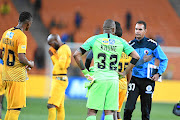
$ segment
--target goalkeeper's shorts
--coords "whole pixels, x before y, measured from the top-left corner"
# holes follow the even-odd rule
[[[118,82],[120,81],[116,80],[111,80],[101,81],[95,80],[95,81],[91,87],[89,91],[89,93],[87,103],[87,108],[98,110],[118,110],[118,96],[119,86]]]

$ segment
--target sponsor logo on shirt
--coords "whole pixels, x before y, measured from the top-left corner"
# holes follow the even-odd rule
[[[115,40],[113,39],[109,39],[109,45],[114,45],[115,44]]]
[[[105,45],[109,45],[109,39],[103,39],[103,44]]]
[[[114,45],[115,44],[115,40],[113,39],[103,39],[103,44],[106,45]]]
[[[22,45],[21,47],[22,49],[26,49],[26,45]]]
[[[6,38],[12,39],[14,35],[14,33],[10,31],[8,31],[6,35]]]

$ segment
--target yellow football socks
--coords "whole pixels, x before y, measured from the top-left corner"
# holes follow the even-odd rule
[[[10,111],[8,110],[7,110],[4,120],[8,120]]]
[[[117,120],[121,120],[123,119],[119,119]]]
[[[65,111],[64,107],[61,107],[57,108],[57,120],[65,120]]]
[[[89,116],[85,119],[88,120],[96,120],[96,116]]]
[[[18,120],[19,115],[21,111],[19,110],[11,110],[9,111],[8,120]]]
[[[48,116],[48,120],[55,120],[56,118],[56,108],[54,106],[53,108],[49,108],[48,110],[49,112]]]
[[[105,120],[113,120],[113,115],[105,115]]]

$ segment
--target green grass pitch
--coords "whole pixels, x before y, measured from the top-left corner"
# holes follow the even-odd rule
[[[20,115],[19,120],[47,120],[48,115],[48,111],[46,106],[47,100],[47,99],[28,98],[27,99],[27,107],[22,109],[22,111]],[[66,115],[66,120],[85,120],[86,118],[87,113],[86,104],[86,100],[76,100],[66,99],[65,103]],[[172,115],[172,111],[174,104],[166,103],[153,103],[152,106],[151,116],[151,120],[180,120],[180,117],[176,116],[173,113]],[[138,102],[136,106],[136,108],[133,114],[132,120],[141,120],[141,114],[140,107],[140,103]],[[3,104],[4,106],[4,111],[3,109],[2,114],[3,120],[5,115],[6,110],[6,106],[5,99]],[[103,112],[99,111],[97,116],[97,120],[100,120],[101,114]],[[124,104],[123,106],[122,112],[123,114]],[[121,115],[123,115],[122,113]]]

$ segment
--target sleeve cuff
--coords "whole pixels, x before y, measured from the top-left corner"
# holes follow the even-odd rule
[[[56,57],[57,56],[53,55],[51,57],[52,60],[56,59]]]
[[[160,77],[162,74],[161,72],[156,73],[159,74]]]

